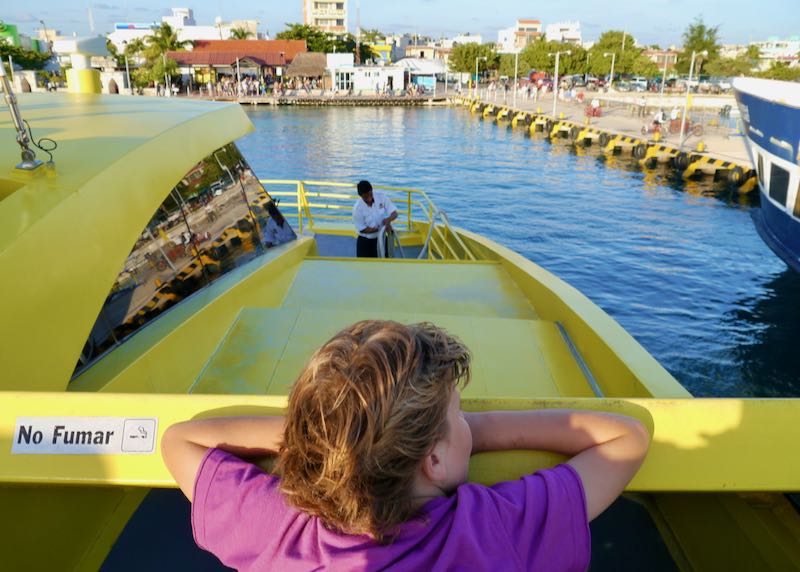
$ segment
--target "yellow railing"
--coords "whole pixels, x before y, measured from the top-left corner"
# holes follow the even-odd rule
[[[315,224],[324,221],[347,227],[352,222],[351,212],[355,201],[359,199],[356,192],[331,192],[331,189],[346,189],[355,191],[356,185],[351,183],[269,179],[260,180],[272,198],[293,198],[294,202],[280,201],[284,216],[288,216],[291,211],[296,219],[296,229],[301,234],[305,228],[315,231]],[[445,213],[439,210],[424,191],[410,188],[381,185],[373,185],[374,189],[384,191],[392,198],[401,214],[398,218],[399,226],[411,232],[426,232],[426,254],[429,259],[476,260],[475,256],[457,233],[453,229]]]

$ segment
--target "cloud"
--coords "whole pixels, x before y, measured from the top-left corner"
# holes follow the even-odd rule
[[[120,8],[119,6],[115,5],[108,4],[102,3],[95,3],[91,5],[92,8],[98,10],[116,10]]]
[[[40,18],[32,14],[28,13],[29,14],[21,14],[15,15],[8,19],[7,21],[18,23],[39,23]]]

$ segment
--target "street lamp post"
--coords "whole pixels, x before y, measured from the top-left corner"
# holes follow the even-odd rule
[[[558,87],[560,54],[570,55],[572,50],[567,50],[565,51],[559,51],[554,54],[549,54],[551,57],[555,55],[555,74],[553,86],[553,104],[552,115],[554,119],[556,116],[557,103]]]
[[[610,76],[608,87],[609,90],[613,84],[614,76],[615,59],[616,55],[615,53],[611,53],[605,52],[607,53],[603,53],[604,57],[608,57],[611,56],[612,60]]]
[[[668,57],[667,54],[664,54],[664,66],[662,76],[662,80],[660,97],[663,99],[665,88],[667,68]]]
[[[123,50],[125,62],[126,70],[126,77],[130,95],[134,95],[130,77],[129,64],[127,53],[127,47],[128,41],[123,41],[122,43],[124,47]]]
[[[514,88],[513,97],[513,105],[516,109],[516,103],[518,87],[518,74],[519,52],[518,48],[515,52],[515,60],[514,77],[513,90]]]
[[[683,113],[681,121],[680,138],[679,149],[682,149],[685,139],[685,127],[688,109],[689,97],[690,94],[692,77],[694,70],[696,56],[706,57],[709,53],[705,50],[698,52],[693,51],[690,66],[689,77],[687,81],[687,87]]]
[[[475,76],[473,94],[473,98],[477,100],[478,73],[478,62],[481,60],[486,62],[488,58],[484,56],[478,56],[475,60]]]

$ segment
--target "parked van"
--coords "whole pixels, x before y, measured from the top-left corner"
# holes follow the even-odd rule
[[[646,91],[648,87],[648,83],[647,78],[640,76],[631,78],[630,83],[632,90],[637,91]]]

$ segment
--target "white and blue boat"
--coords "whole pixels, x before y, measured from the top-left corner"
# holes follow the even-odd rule
[[[794,270],[800,272],[800,83],[748,78],[737,78],[733,85],[743,121],[743,128],[751,161],[756,168],[759,183],[761,208],[755,211],[753,217],[758,232],[767,245]]]

